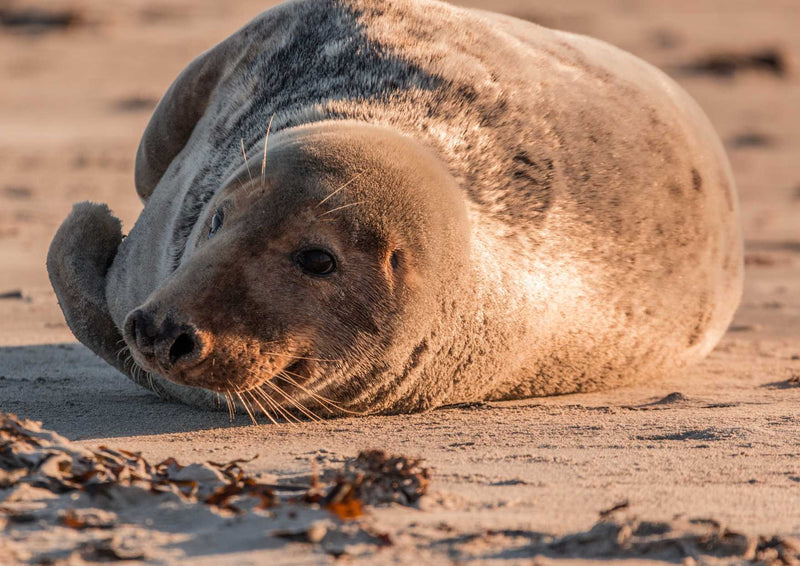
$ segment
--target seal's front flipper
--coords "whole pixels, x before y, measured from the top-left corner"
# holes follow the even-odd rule
[[[130,367],[117,355],[124,346],[122,336],[110,317],[105,295],[106,275],[122,240],[121,223],[104,204],[84,202],[75,205],[58,230],[50,246],[47,259],[48,274],[69,327],[79,340],[107,362],[130,377]]]

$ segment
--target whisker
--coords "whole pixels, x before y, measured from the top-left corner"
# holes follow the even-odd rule
[[[304,415],[314,422],[322,422],[324,419],[305,404],[281,389],[280,387],[270,381],[268,384],[273,390],[277,391],[302,413]]]
[[[233,422],[234,418],[234,412],[231,399],[230,394],[227,390],[223,394],[225,399],[229,414],[229,422]]]
[[[365,171],[361,171],[330,194],[323,199],[317,204],[315,208],[320,206],[335,195],[344,189],[361,176],[365,173]]]
[[[319,217],[321,217],[332,213],[340,210],[365,203],[365,201],[356,201],[358,202],[349,203],[335,208],[327,211],[319,215]]]
[[[264,415],[274,424],[276,425],[280,424],[277,421],[270,413],[258,400],[255,395],[252,395],[251,398],[261,410]]]
[[[246,399],[240,392],[236,392],[237,397],[238,397],[254,425],[259,425],[253,414]]]
[[[261,354],[280,356],[286,357],[290,357],[294,359],[307,360],[313,361],[328,362],[335,362],[338,360],[306,357],[298,356],[291,354],[272,352],[260,351]]]
[[[263,157],[261,171],[261,188],[264,189],[265,179],[266,166],[267,162],[267,154],[268,142],[272,124],[275,116],[274,112],[269,121],[267,128],[265,137]]]
[[[299,424],[302,422],[279,404],[277,400],[273,399],[258,387],[257,389],[252,390],[257,394],[275,410],[285,422],[295,427],[295,422]]]
[[[305,407],[297,401],[286,392],[282,390],[274,384],[269,381],[265,381],[265,385],[267,385],[279,393],[285,398],[293,405],[305,415],[313,421],[318,422],[322,420],[319,416],[314,413],[309,409]]]
[[[286,369],[282,369],[279,373],[290,379],[292,383],[301,388],[305,387],[296,380],[289,377],[290,376],[300,379],[306,379],[306,377],[296,373],[290,371]],[[337,403],[333,400],[318,393],[307,389],[307,393],[315,395],[319,398],[324,400],[330,403],[338,408]]]
[[[122,354],[128,350],[127,344],[123,346],[118,350],[116,354],[116,358],[117,360],[121,360],[121,358]],[[120,342],[124,342],[124,339],[123,341]],[[120,343],[116,344],[119,345],[119,344]]]
[[[293,385],[325,406],[329,411],[331,407],[336,410],[345,413],[355,415],[361,415],[366,414],[363,412],[357,412],[346,409],[342,407],[332,400],[321,395],[305,387],[298,382],[287,375],[288,374],[293,375],[299,378],[303,378],[303,376],[282,370],[275,375]]]
[[[328,402],[323,399],[318,399],[314,396],[312,392],[308,391],[304,391],[308,397],[310,401],[316,403],[320,408],[325,410],[330,414],[336,414],[340,409],[334,405],[329,404]],[[296,387],[300,387],[299,385],[295,384],[288,380],[283,376],[278,375],[279,376],[274,376]]]
[[[268,418],[275,424],[279,424],[272,416],[267,409],[262,406],[254,395],[254,393],[257,393],[261,395],[263,400],[275,411],[281,415],[289,424],[293,424],[291,421],[290,415],[283,410],[278,403],[268,397],[259,389],[252,390],[245,390],[241,392],[253,400],[261,409]],[[245,408],[251,416],[251,420],[253,418],[246,401],[243,400],[240,392],[236,391],[236,393],[245,406]],[[245,369],[245,371],[257,377],[260,375],[258,373],[249,369]],[[232,384],[228,381],[228,385],[233,388]]]
[[[340,410],[340,408],[333,402],[323,397],[319,396],[315,393],[302,385],[282,372],[280,372],[274,376],[298,388],[312,399],[318,403],[324,408],[329,411],[334,410]]]
[[[296,424],[300,424],[302,421],[295,416],[278,402],[277,399],[274,399],[268,395],[263,389],[258,389],[260,395],[265,399],[269,399],[271,406],[275,407],[275,410],[279,412],[283,420],[293,426],[296,426]]]
[[[243,140],[243,138],[240,138],[240,142],[242,153],[250,181],[252,182],[252,177],[249,166],[246,152]]]

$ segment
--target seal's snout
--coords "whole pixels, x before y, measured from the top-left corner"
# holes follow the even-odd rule
[[[169,315],[159,325],[153,314],[143,309],[138,309],[129,314],[125,322],[125,336],[130,345],[134,345],[139,354],[149,362],[165,370],[176,370],[187,369],[201,362],[204,358],[205,347],[204,340],[200,332],[192,324],[177,324]]]

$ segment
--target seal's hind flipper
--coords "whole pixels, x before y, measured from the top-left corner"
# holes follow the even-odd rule
[[[110,317],[105,295],[106,274],[115,256],[122,240],[121,223],[104,204],[82,202],[75,205],[56,233],[48,251],[47,266],[49,277],[68,325],[78,339],[107,362],[130,377],[130,368],[126,366],[125,360],[117,356],[124,344],[122,336]]]

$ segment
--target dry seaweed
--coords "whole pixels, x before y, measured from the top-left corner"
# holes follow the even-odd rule
[[[789,66],[784,50],[776,48],[766,48],[747,52],[719,52],[700,57],[694,61],[682,66],[680,70],[685,74],[702,75],[708,75],[718,77],[732,77],[742,72],[749,71],[759,71],[783,78],[789,73]]]
[[[430,476],[419,460],[398,456],[389,456],[381,451],[365,451],[348,463],[331,485],[322,486],[315,472],[308,486],[270,484],[261,482],[246,473],[243,466],[254,459],[239,459],[228,462],[209,462],[184,466],[172,457],[152,465],[140,453],[103,446],[90,450],[74,445],[56,433],[42,429],[40,423],[19,419],[12,415],[0,414],[0,488],[9,488],[24,484],[58,493],[82,491],[93,496],[107,492],[113,487],[138,487],[156,493],[171,493],[189,501],[200,502],[238,514],[248,505],[238,506],[237,502],[250,499],[257,509],[267,509],[285,501],[293,503],[316,504],[327,509],[340,519],[353,519],[362,516],[364,506],[391,503],[413,505],[426,493]],[[63,517],[63,523],[76,529],[93,526],[73,512]]]
[[[355,497],[369,505],[388,503],[398,503],[402,505],[414,505],[428,490],[430,479],[428,470],[422,466],[421,460],[407,458],[403,456],[390,456],[380,450],[362,451],[356,459],[346,463],[344,474],[339,483],[352,487]]]
[[[69,29],[82,22],[82,17],[73,10],[45,10],[34,8],[22,8],[16,9],[0,7],[0,26],[19,32],[29,34],[40,34],[48,31]]]
[[[163,503],[169,509],[208,505],[210,515],[229,520],[276,522],[269,536],[317,545],[323,552],[337,557],[362,544],[380,548],[394,544],[389,534],[375,532],[362,520],[368,506],[386,503],[415,504],[428,489],[429,475],[419,460],[387,455],[380,451],[363,452],[339,470],[325,470],[321,476],[315,466],[307,485],[263,483],[244,468],[251,459],[183,465],[172,457],[153,464],[137,452],[103,446],[93,450],[78,446],[35,422],[0,413],[0,528],[7,524],[21,532],[60,528],[73,533],[75,544],[35,551],[19,550],[35,563],[61,563],[79,561],[137,560],[147,557],[143,547],[158,553],[158,548],[143,543],[154,535],[129,522],[131,510],[142,512],[145,524],[153,519]],[[14,557],[18,546],[7,550]]]

